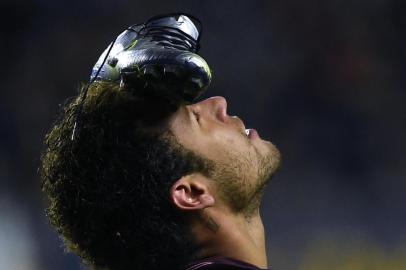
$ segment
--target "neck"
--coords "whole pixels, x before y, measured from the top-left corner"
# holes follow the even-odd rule
[[[248,218],[242,214],[234,214],[211,208],[205,208],[198,222],[192,223],[192,231],[198,243],[201,247],[199,257],[223,256],[243,261],[254,265],[260,268],[267,268],[267,261],[265,243],[264,227],[258,210]]]

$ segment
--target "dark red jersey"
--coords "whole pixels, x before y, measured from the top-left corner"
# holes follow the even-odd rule
[[[239,270],[261,270],[261,268],[259,268],[251,264],[241,261],[234,259],[222,257],[212,257],[204,259],[197,261],[196,261],[188,265],[184,270]]]

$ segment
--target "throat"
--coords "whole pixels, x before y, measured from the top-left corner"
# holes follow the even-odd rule
[[[258,211],[257,214],[252,216],[248,220],[245,215],[223,216],[213,213],[206,213],[206,217],[203,218],[202,223],[195,227],[193,231],[198,243],[201,248],[197,256],[201,258],[212,257],[226,257],[252,264],[260,268],[267,268],[267,263],[264,228]]]

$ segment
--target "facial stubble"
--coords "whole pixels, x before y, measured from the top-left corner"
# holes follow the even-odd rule
[[[280,153],[276,147],[269,143],[269,150],[265,155],[260,153],[258,149],[254,147],[255,152],[251,152],[246,155],[241,155],[241,153],[233,152],[228,153],[225,161],[216,162],[215,168],[212,174],[212,179],[216,180],[221,199],[225,201],[235,213],[242,213],[248,219],[250,219],[259,212],[259,208],[262,200],[264,189],[279,166],[280,160]]]

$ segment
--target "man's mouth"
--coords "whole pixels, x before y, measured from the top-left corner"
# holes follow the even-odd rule
[[[245,133],[248,138],[250,139],[259,138],[259,136],[258,132],[254,129],[245,129]]]

